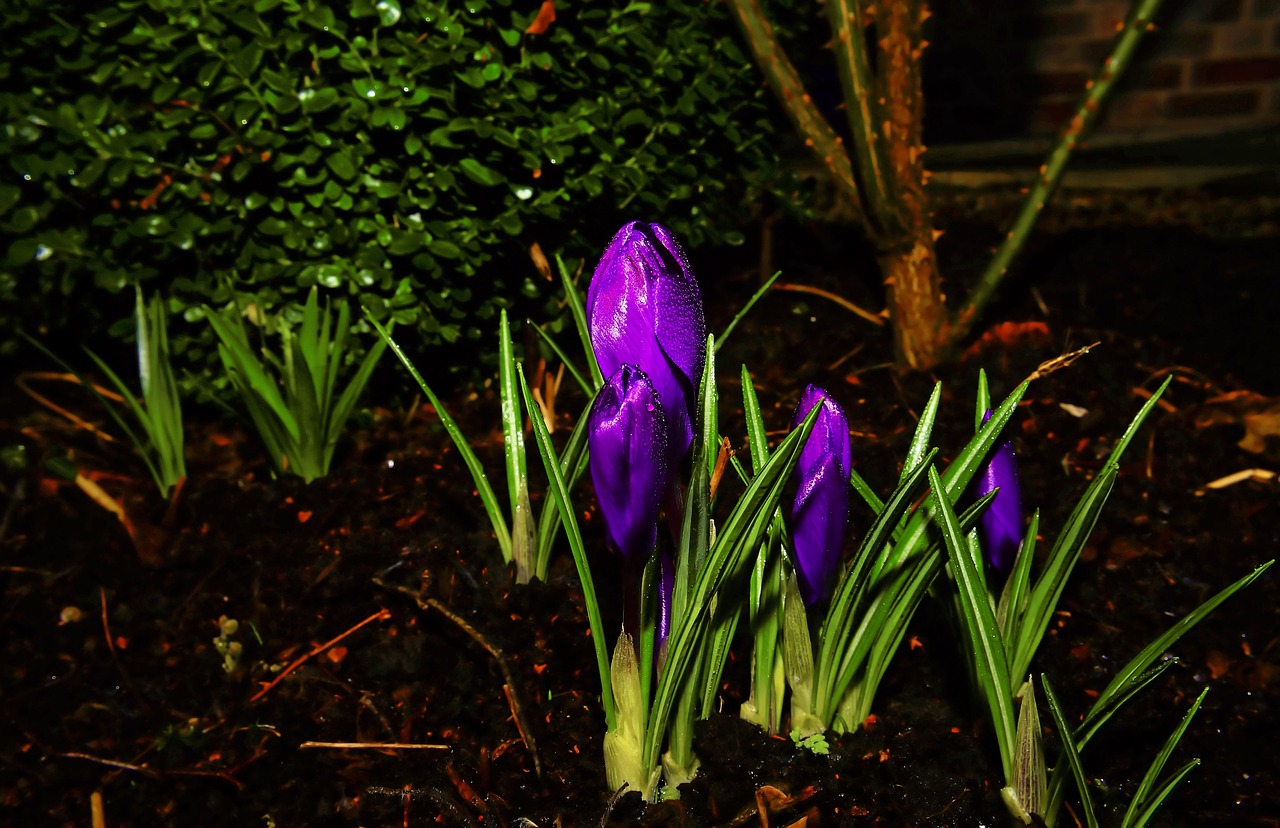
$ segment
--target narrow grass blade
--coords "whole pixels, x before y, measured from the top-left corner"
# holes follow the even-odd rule
[[[897,652],[909,622],[920,602],[946,561],[940,540],[894,568],[886,570],[877,583],[860,585],[854,599],[853,617],[860,618],[859,625],[847,645],[840,645],[835,652],[843,652],[834,683],[827,682],[833,689],[827,692],[823,715],[840,730],[841,719],[851,728],[861,723],[870,713],[870,707],[889,664]],[[976,524],[992,495],[988,495],[974,504],[959,516],[960,531],[967,534]],[[833,706],[839,703],[838,718],[832,719]]]
[[[433,407],[467,467],[492,525],[504,559],[508,564],[512,559],[510,532],[493,490],[488,481],[482,465],[459,427],[440,400],[427,384],[408,357],[391,337],[388,331],[366,311],[366,317],[377,331],[385,344],[399,359],[417,383]],[[605,665],[607,672],[607,658]]]
[[[741,307],[730,322],[717,338],[715,347],[718,352],[739,323],[758,301],[772,286],[781,275],[781,271],[777,271],[766,281],[755,292]]]
[[[735,602],[716,600],[716,606],[712,608],[712,620],[704,659],[699,718],[706,719],[714,712],[716,696],[720,689],[721,678],[729,655],[729,649],[741,617],[741,612]],[[718,606],[724,602],[725,607]]]
[[[594,395],[594,390],[588,383],[573,363],[554,340],[539,326],[527,322],[543,342],[547,345],[566,368],[583,393],[589,396]]]
[[[983,463],[1028,387],[1028,382],[1023,382],[1009,395],[993,413],[990,419],[966,445],[941,475],[943,490],[949,502],[954,504],[966,488]],[[893,553],[878,561],[872,575],[873,582],[884,567],[897,565],[914,552],[923,544],[931,522],[930,508],[916,510],[901,532]]]
[[[1067,581],[1114,485],[1118,471],[1116,464],[1108,464],[1093,480],[1070,515],[1063,530],[1056,539],[1045,561],[1044,569],[1028,595],[1026,613],[1018,627],[1018,636],[1011,654],[1013,676],[1018,676],[1027,671],[1048,627]]]
[[[587,422],[591,404],[591,399],[578,417],[561,456],[561,472],[571,493],[586,470],[588,457],[587,444]],[[552,546],[561,524],[559,511],[553,499],[544,502],[538,521],[535,566],[535,577],[545,580],[547,576]]]
[[[614,730],[617,722],[610,676],[610,660],[599,607],[589,562],[560,462],[523,373],[522,366],[516,365],[517,377],[525,407],[531,421],[533,433],[549,482],[549,492],[562,516],[566,534],[579,577],[602,688],[602,704],[605,714],[607,730]],[[399,353],[393,342],[390,346]],[[646,767],[652,766],[653,762],[647,762]]]
[[[752,473],[758,473],[768,459],[768,448],[765,424],[751,376],[744,364],[740,373],[744,408],[744,416],[746,424]]]
[[[1145,806],[1130,824],[1133,828],[1144,828],[1153,815],[1173,791],[1189,774],[1196,767],[1201,763],[1198,758],[1192,760],[1174,772],[1170,776],[1158,789],[1153,792]]]
[[[977,389],[975,411],[975,433],[981,429],[986,411],[990,408],[990,396],[987,377],[984,369],[980,369]]]
[[[1029,588],[1030,573],[1038,530],[1040,513],[1038,508],[1033,514],[1011,571],[1002,590],[997,609],[997,618],[1007,651],[1013,651],[1025,608],[1024,604]],[[1010,678],[1017,683],[1019,674],[1013,673]]]
[[[1048,706],[1062,745],[1062,756],[1058,762],[1065,761],[1075,781],[1080,796],[1086,828],[1098,828],[1098,822],[1079,753],[1076,747],[1071,729],[1066,720],[1059,702],[1046,677],[1041,673],[1041,683],[1044,690]],[[1051,798],[1050,803],[1056,807]]]
[[[503,447],[509,502],[511,512],[512,558],[516,566],[517,583],[527,583],[535,569],[536,542],[535,523],[530,502],[523,430],[523,419],[515,378],[515,363],[510,329],[506,309],[501,309],[499,325],[499,392],[503,433]]]
[[[1124,688],[1144,672],[1150,664],[1224,601],[1253,582],[1272,566],[1274,559],[1259,566],[1252,572],[1222,590],[1195,609],[1154,640],[1117,673],[1096,700],[1086,721],[1093,716],[1093,712],[1108,702],[1113,696],[1123,692]]]
[[[905,481],[924,461],[925,456],[929,449],[929,443],[939,408],[942,386],[940,382],[935,384],[934,389],[921,415],[904,460],[899,482]]]
[[[205,315],[219,339],[225,364],[241,375],[247,388],[254,391],[287,433],[291,442],[296,443],[300,440],[299,426],[294,416],[285,403],[278,385],[266,372],[262,363],[249,347],[247,336],[239,320],[230,321],[221,314],[205,305]]]
[[[575,286],[561,257],[557,255],[556,260],[567,302],[570,308],[576,327],[586,355],[593,388],[598,389],[603,385],[604,380],[594,354],[594,350],[592,345],[582,297]]]
[[[866,591],[868,584],[875,582],[864,574],[873,567],[891,536],[892,529],[906,513],[924,482],[928,465],[926,460],[899,484],[864,536],[848,565],[842,571],[819,636],[818,679],[815,701],[821,711],[840,700],[836,685],[843,670],[839,667],[842,657],[847,660],[849,638],[857,622],[858,596]],[[934,454],[926,456],[930,461]]]
[[[688,609],[678,625],[674,621],[669,643],[667,660],[654,700],[644,757],[645,763],[651,765],[656,761],[665,729],[678,693],[686,680],[707,623],[707,612],[712,598],[726,578],[743,567],[765,538],[786,478],[793,466],[803,440],[808,437],[820,407],[816,405],[802,424],[783,440],[760,472],[752,480],[721,528],[689,596]]]
[[[1201,692],[1184,717],[1179,725],[1166,741],[1143,777],[1121,824],[1121,828],[1137,828],[1145,823],[1152,811],[1147,809],[1151,804],[1148,800],[1151,793],[1158,790],[1157,781],[1172,753],[1179,743],[1189,725],[1201,706],[1209,690],[1206,686]],[[1186,767],[1183,776],[1199,761],[1195,760]],[[1158,806],[1159,800],[1153,804]],[[1163,800],[1164,795],[1158,799]]]
[[[869,507],[874,515],[878,516],[884,510],[884,504],[862,477],[854,470],[850,470],[850,485]]]
[[[1008,662],[981,570],[977,569],[953,509],[944,492],[942,481],[934,468],[929,466],[929,480],[934,508],[934,517],[941,531],[961,599],[960,603],[978,680],[988,705],[1000,750],[1004,779],[1012,779],[1015,742],[1015,717],[1010,683]]]
[[[381,339],[371,346],[336,403],[330,408],[326,429],[326,452],[324,467],[327,472],[330,459],[340,434],[350,417],[351,413],[364,390],[376,366],[387,346],[387,340]]]

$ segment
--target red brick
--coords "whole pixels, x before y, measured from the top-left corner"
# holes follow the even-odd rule
[[[1102,116],[1104,128],[1140,128],[1162,120],[1166,101],[1167,94],[1162,92],[1144,92],[1124,93],[1110,102]]]
[[[1168,107],[1169,116],[1173,118],[1210,118],[1226,116],[1254,115],[1258,107],[1260,96],[1258,90],[1241,90],[1232,92],[1192,93],[1182,93],[1173,95],[1170,99]]]
[[[1160,54],[1166,56],[1200,56],[1208,54],[1213,44],[1213,31],[1208,28],[1177,27],[1173,29],[1166,29],[1158,33],[1153,44]]]
[[[1280,79],[1280,58],[1266,58],[1260,57],[1199,62],[1193,70],[1193,81],[1196,86],[1258,83]]]
[[[1032,131],[1040,134],[1061,130],[1075,114],[1076,108],[1075,102],[1071,100],[1060,100],[1058,101],[1040,101],[1035,104],[1031,117]]]
[[[1084,72],[1053,72],[1049,73],[1039,73],[1034,76],[1035,88],[1040,95],[1047,96],[1060,96],[1064,95],[1073,96],[1083,92],[1090,75]]]
[[[1087,12],[1069,11],[1057,11],[1044,13],[1027,13],[1019,16],[1013,21],[1012,34],[1019,39],[1058,38],[1090,34],[1090,16]]]
[[[1266,27],[1252,21],[1243,23],[1219,27],[1216,39],[1216,54],[1221,56],[1265,54]]]
[[[1207,22],[1226,22],[1240,19],[1243,15],[1243,0],[1210,0],[1205,9],[1203,19]]]

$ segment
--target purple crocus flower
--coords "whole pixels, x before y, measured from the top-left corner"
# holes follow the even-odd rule
[[[792,428],[798,427],[815,405],[823,406],[797,459],[795,475],[799,485],[791,513],[791,531],[795,563],[802,598],[808,607],[829,597],[845,536],[849,510],[849,481],[852,459],[848,425],[845,413],[820,387],[810,384],[804,390],[792,421]]]
[[[688,451],[693,438],[694,400],[705,362],[706,328],[700,290],[679,244],[667,229],[657,224],[631,221],[616,234],[598,264],[589,285],[585,307],[592,346],[603,375],[610,376],[625,363],[637,366],[648,376],[662,402],[669,424],[672,461],[680,460]]]
[[[1015,558],[1023,539],[1024,522],[1015,454],[1011,441],[1006,440],[999,445],[990,456],[977,481],[976,496],[982,497],[994,490],[1000,489],[980,519],[979,532],[988,561],[998,571],[1007,571]],[[989,409],[983,419],[984,423],[991,417]]]
[[[610,544],[630,563],[642,563],[656,546],[659,509],[667,488],[669,457],[668,421],[658,395],[645,372],[630,364],[622,364],[609,378],[601,389],[589,414],[588,425],[589,468]]]

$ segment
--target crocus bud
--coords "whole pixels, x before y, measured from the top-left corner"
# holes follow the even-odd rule
[[[999,571],[1007,571],[1016,557],[1024,532],[1024,522],[1015,455],[1011,441],[1006,440],[999,445],[990,456],[976,483],[976,496],[982,497],[998,488],[998,492],[980,519],[979,531],[989,563]],[[989,419],[992,413],[988,409],[983,421]]]
[[[844,541],[849,510],[849,481],[852,459],[847,418],[841,407],[830,398],[823,389],[811,384],[803,392],[792,422],[792,428],[798,427],[816,404],[822,406],[807,441],[800,451],[795,468],[798,489],[791,513],[791,531],[795,563],[801,595],[806,606],[810,606],[830,596]]]
[[[610,543],[627,561],[643,561],[656,546],[659,509],[666,490],[669,459],[667,418],[657,394],[647,375],[634,365],[624,364],[613,373],[599,392],[588,418],[589,468]]]
[[[624,363],[635,365],[648,375],[666,411],[670,430],[672,460],[684,457],[692,443],[695,396],[705,361],[706,328],[700,290],[680,246],[668,230],[658,224],[632,222],[624,226],[611,241],[593,275],[588,290],[585,308],[592,346],[603,375],[610,376]]]

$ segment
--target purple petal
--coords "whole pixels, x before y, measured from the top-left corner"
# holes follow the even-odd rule
[[[668,414],[674,457],[684,456],[693,438],[693,405],[705,358],[706,327],[699,288],[680,246],[667,229],[655,224],[630,222],[617,233],[605,251],[589,285],[586,304],[587,321],[593,347],[603,375],[610,375],[625,362],[639,366],[649,377]]]
[[[802,473],[822,460],[823,455],[830,453],[836,458],[847,477],[852,467],[852,457],[847,418],[844,411],[821,387],[809,383],[802,394],[791,424],[793,429],[799,426],[815,405],[821,402],[822,408],[806,443],[802,448],[797,461],[797,469]]]
[[[632,365],[622,365],[609,378],[601,390],[589,415],[588,426],[589,468],[610,543],[627,559],[644,558],[656,545],[659,510],[666,488],[669,453],[667,420],[660,400],[645,373]]]
[[[659,556],[659,579],[658,612],[656,626],[656,647],[661,648],[669,638],[671,615],[672,600],[674,585],[674,563],[666,552]]]
[[[849,510],[848,476],[834,455],[827,453],[809,468],[801,482],[791,513],[791,530],[795,563],[801,594],[807,607],[827,598],[834,586],[834,575],[840,560]]]
[[[795,562],[802,597],[807,607],[826,599],[834,586],[834,576],[841,557],[849,511],[849,477],[852,459],[847,419],[841,407],[821,388],[811,384],[805,388],[792,421],[792,428],[798,427],[816,404],[821,406],[813,428],[798,456],[795,471],[798,489],[792,511],[791,530]]]
[[[1007,571],[1015,558],[1023,538],[1024,524],[1016,459],[1011,441],[1006,440],[992,452],[976,483],[976,493],[979,498],[999,488],[991,503],[980,519],[979,530],[988,560],[998,571]],[[991,416],[988,410],[984,422]]]

